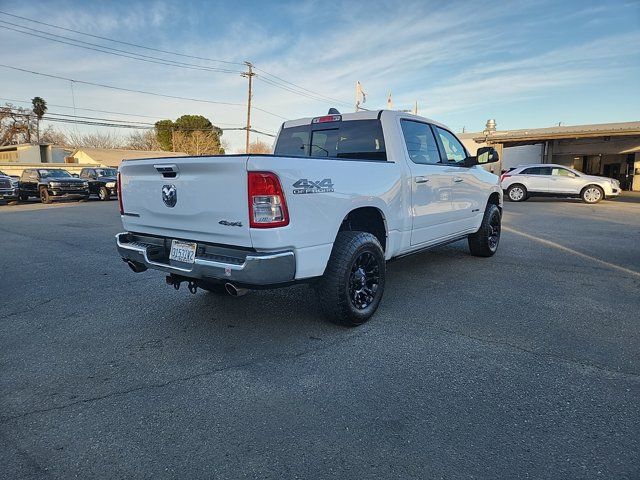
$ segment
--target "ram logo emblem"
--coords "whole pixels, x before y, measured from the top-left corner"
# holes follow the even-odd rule
[[[165,205],[171,208],[175,206],[177,202],[177,190],[175,185],[164,185],[162,188],[162,199]]]

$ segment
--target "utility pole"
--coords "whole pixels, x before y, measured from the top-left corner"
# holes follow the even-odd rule
[[[248,70],[247,72],[241,73],[241,76],[248,78],[248,90],[247,113],[246,132],[246,136],[245,153],[249,153],[250,134],[251,122],[251,110],[252,88],[252,77],[256,74],[253,71],[253,65],[248,60],[243,63],[247,66]]]

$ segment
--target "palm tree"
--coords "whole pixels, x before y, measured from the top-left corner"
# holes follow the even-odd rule
[[[40,121],[46,112],[47,108],[46,103],[44,99],[40,97],[35,97],[32,99],[33,111],[37,118],[37,139],[40,144],[40,129],[39,127]]]

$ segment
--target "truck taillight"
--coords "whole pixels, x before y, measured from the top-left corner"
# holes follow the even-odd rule
[[[269,228],[285,226],[289,224],[289,217],[285,198],[280,181],[274,173],[270,172],[248,172],[248,196],[250,228]]]
[[[121,180],[121,176],[120,172],[118,172],[117,177],[117,191],[118,201],[120,213],[122,215],[124,214],[123,201],[122,195]]]

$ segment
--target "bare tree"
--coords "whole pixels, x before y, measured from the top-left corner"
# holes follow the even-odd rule
[[[55,129],[50,125],[41,132],[41,142],[47,144],[52,144],[65,147],[70,146],[69,141],[67,137],[64,132]]]
[[[16,107],[9,103],[0,107],[0,146],[24,143],[30,143],[32,136],[36,128],[34,119],[31,112],[21,107]]]
[[[160,150],[162,149],[158,141],[157,136],[154,130],[139,130],[131,133],[126,140],[125,145],[126,148],[136,150]]]
[[[89,148],[105,148],[109,149],[124,148],[124,143],[122,138],[118,135],[111,132],[99,132],[80,134],[76,132],[71,132],[68,136],[68,145],[74,148],[88,147]]]
[[[173,144],[175,151],[188,153],[190,155],[196,155],[219,154],[225,152],[221,148],[219,136],[215,132],[195,131],[189,133],[180,131],[176,131],[173,136]]]
[[[259,140],[256,140],[249,144],[249,152],[252,153],[271,153],[272,151],[271,145],[263,141]]]

